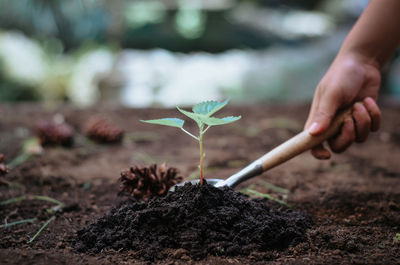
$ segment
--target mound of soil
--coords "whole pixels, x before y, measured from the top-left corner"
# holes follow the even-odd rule
[[[185,249],[190,256],[195,259],[200,259],[209,254],[219,256],[228,256],[247,255],[254,251],[261,251],[271,249],[281,249],[297,244],[303,240],[306,229],[311,227],[311,220],[308,216],[300,212],[289,210],[278,210],[267,205],[265,201],[257,200],[250,200],[244,195],[229,188],[218,189],[210,185],[195,185],[187,184],[172,193],[168,193],[165,197],[154,198],[147,203],[138,202],[130,199],[113,208],[102,218],[78,231],[74,246],[77,251],[82,252],[97,253],[106,249],[124,250],[131,249],[147,260],[166,258],[163,250],[170,249]]]

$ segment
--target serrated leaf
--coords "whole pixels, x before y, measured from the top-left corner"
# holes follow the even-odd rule
[[[226,105],[228,104],[229,100],[229,99],[226,100],[222,102],[214,101],[208,101],[202,102],[198,104],[194,105],[192,109],[194,113],[208,116],[209,117],[221,109]]]
[[[221,125],[228,124],[236,121],[240,119],[242,117],[240,116],[236,116],[238,117],[233,116],[230,116],[222,118],[210,117],[204,117],[202,118],[202,122],[210,126]]]
[[[163,119],[145,120],[140,120],[143,122],[148,123],[161,125],[175,127],[182,128],[184,124],[184,120],[176,118],[161,118]]]
[[[182,109],[177,106],[177,108],[181,113],[194,120],[198,125],[200,128],[202,121],[202,119],[201,119],[203,115],[194,113],[192,112],[186,111]]]

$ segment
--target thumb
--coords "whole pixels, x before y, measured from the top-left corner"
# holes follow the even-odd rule
[[[330,99],[329,101],[322,102],[320,101],[318,105],[314,111],[313,112],[310,118],[311,124],[308,129],[308,132],[312,135],[318,135],[324,132],[330,125],[338,109],[338,105],[333,103]]]

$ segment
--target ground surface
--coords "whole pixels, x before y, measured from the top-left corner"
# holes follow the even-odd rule
[[[183,176],[195,176],[198,162],[197,145],[191,138],[172,128],[158,127],[140,123],[139,119],[177,116],[175,110],[143,109],[137,110],[109,107],[85,110],[68,107],[53,109],[35,105],[2,105],[0,112],[0,152],[5,153],[7,163],[18,155],[23,140],[29,136],[35,123],[43,119],[49,119],[56,113],[62,113],[68,122],[80,133],[87,119],[95,114],[101,114],[119,124],[127,133],[121,145],[100,145],[89,141],[81,135],[77,135],[74,148],[46,148],[44,154],[17,166],[0,183],[0,201],[23,195],[45,195],[61,201],[67,206],[31,244],[27,242],[51,215],[43,211],[55,204],[36,200],[28,200],[0,207],[0,217],[1,223],[36,217],[37,221],[1,229],[0,244],[0,264],[147,264],[144,260],[136,259],[134,251],[106,251],[92,256],[74,252],[71,245],[77,230],[99,218],[120,200],[117,196],[119,172],[135,163],[146,165],[165,161],[178,168]],[[264,264],[267,260],[272,264],[400,264],[400,243],[393,239],[400,229],[400,104],[383,103],[383,127],[379,132],[372,135],[366,144],[353,146],[344,154],[336,155],[329,161],[316,161],[308,154],[303,154],[285,164],[241,185],[237,191],[252,184],[253,189],[279,196],[264,183],[269,182],[289,190],[287,201],[294,208],[313,215],[314,225],[307,233],[305,242],[282,251],[256,252],[244,257],[225,258],[209,256],[199,261],[192,260],[184,251],[171,252],[167,260],[157,261],[161,264]],[[220,178],[228,176],[301,130],[307,111],[306,106],[281,106],[243,107],[226,108],[225,114],[243,116],[240,121],[229,126],[211,128],[205,140],[207,168],[206,176]],[[195,128],[189,124],[188,130]]]

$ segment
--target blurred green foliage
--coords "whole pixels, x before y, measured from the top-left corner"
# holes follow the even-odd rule
[[[316,40],[337,30],[336,26],[344,21],[351,24],[355,18],[343,11],[342,7],[350,9],[357,5],[362,6],[368,0],[151,0],[0,0],[0,101],[42,100],[59,101],[69,100],[80,104],[87,105],[103,99],[116,101],[129,95],[133,98],[144,96],[148,98],[135,99],[135,104],[142,106],[157,102],[156,94],[170,96],[174,92],[178,100],[192,98],[190,90],[184,97],[180,90],[189,86],[197,91],[201,85],[204,94],[211,92],[212,96],[230,97],[236,102],[246,97],[255,100],[290,98],[303,100],[310,97],[314,86],[337,49],[332,43],[340,43],[342,38],[339,33],[333,41],[327,41],[320,47],[316,44],[310,49],[295,49],[312,44]],[[143,51],[138,54],[133,49],[150,50],[149,54]],[[223,68],[225,74],[212,74]],[[174,91],[164,92],[165,86]],[[189,69],[184,72],[182,64]],[[174,79],[174,75],[183,77]],[[230,81],[221,82],[222,78]],[[349,20],[341,19],[347,16]]]
[[[216,52],[234,48],[259,48],[266,47],[274,42],[283,40],[272,34],[268,36],[251,27],[234,23],[229,17],[230,12],[240,4],[246,2],[262,6],[269,6],[275,8],[314,8],[322,0],[304,1],[278,1],[274,0],[254,1],[236,1],[232,0],[198,1],[188,0],[184,1],[136,0],[116,0],[112,1],[96,0],[70,0],[66,1],[58,0],[1,0],[0,5],[0,27],[4,29],[21,31],[27,35],[45,42],[49,39],[60,39],[64,51],[78,48],[89,40],[99,43],[117,43],[124,48],[164,48],[169,50],[186,52],[196,50]]]
[[[0,79],[0,102],[6,102],[29,101],[37,101],[41,100],[41,97],[34,87],[32,87],[21,85],[17,83],[5,80]]]

